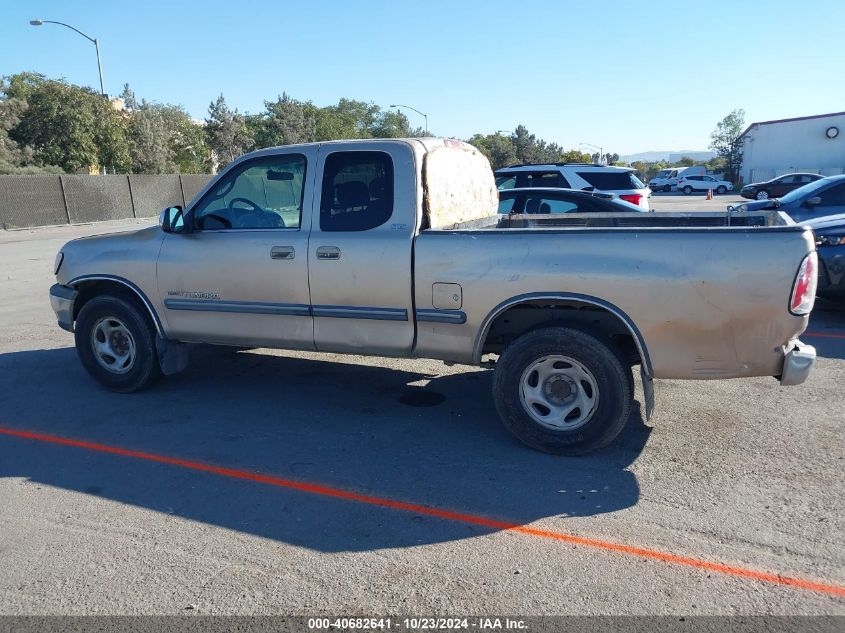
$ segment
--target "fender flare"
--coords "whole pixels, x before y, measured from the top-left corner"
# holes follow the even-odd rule
[[[520,304],[530,301],[547,299],[558,300],[571,300],[594,305],[608,311],[622,321],[632,336],[640,356],[645,374],[649,377],[654,376],[650,358],[644,338],[632,319],[620,308],[611,303],[597,297],[578,293],[556,292],[537,292],[518,295],[505,300],[490,311],[483,321],[475,340],[473,352],[473,361],[477,364],[481,363],[483,345],[493,321],[506,310]]]
[[[103,274],[99,275],[93,274],[79,276],[69,281],[64,285],[74,287],[78,284],[88,281],[109,281],[118,283],[130,289],[141,301],[148,311],[154,323],[158,336],[163,339],[167,338],[160,320],[150,301],[143,291],[136,285],[130,281],[122,277]]]

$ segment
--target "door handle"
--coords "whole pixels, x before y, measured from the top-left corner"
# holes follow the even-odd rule
[[[317,249],[316,254],[318,260],[336,260],[340,259],[341,252],[339,248],[334,246],[322,246]]]
[[[295,251],[294,247],[290,246],[275,246],[271,248],[271,259],[294,259],[295,255]]]

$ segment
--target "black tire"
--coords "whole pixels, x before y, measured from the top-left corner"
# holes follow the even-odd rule
[[[558,455],[580,455],[599,449],[615,439],[628,421],[633,401],[634,386],[632,372],[612,345],[582,330],[562,326],[538,329],[523,335],[510,344],[501,355],[496,366],[493,382],[493,397],[496,408],[506,428],[521,441],[534,449]],[[597,394],[596,408],[582,426],[572,430],[557,430],[541,424],[529,413],[521,398],[521,383],[523,376],[535,362],[553,354],[571,358],[587,369],[595,381]]]
[[[689,195],[693,192],[693,188],[691,186],[687,185],[685,186],[684,186],[682,190],[685,195]]]
[[[724,186],[720,186],[716,188],[716,193],[722,195],[720,194],[724,194],[727,192],[727,188]]]
[[[663,188],[663,192],[669,193],[670,191],[671,193],[671,185],[664,185]]]
[[[765,200],[770,198],[771,197],[768,191],[764,189],[761,189],[755,193],[755,199],[760,200]]]
[[[89,374],[104,386],[114,392],[127,393],[139,391],[153,384],[161,375],[155,341],[155,332],[142,308],[132,301],[122,297],[105,295],[93,298],[83,305],[78,315],[75,330],[75,344],[80,361]],[[135,348],[130,361],[126,361],[124,367],[119,367],[113,362],[114,371],[104,365],[109,354],[95,353],[93,341],[103,334],[97,327],[104,322],[107,327],[122,326],[118,332],[128,350],[127,337]]]

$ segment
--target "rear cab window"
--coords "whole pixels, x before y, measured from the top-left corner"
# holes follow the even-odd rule
[[[325,159],[320,208],[320,229],[327,232],[336,231],[366,231],[382,225],[391,217],[394,203],[394,172],[392,158],[386,152],[372,151],[331,152]]]

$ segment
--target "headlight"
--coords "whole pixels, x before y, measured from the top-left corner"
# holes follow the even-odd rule
[[[845,245],[845,235],[841,236],[827,236],[821,235],[816,237],[816,247],[827,246],[836,246]]]
[[[60,251],[56,256],[54,263],[54,275],[57,275],[61,266],[63,262],[64,256],[63,252]]]

